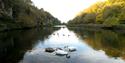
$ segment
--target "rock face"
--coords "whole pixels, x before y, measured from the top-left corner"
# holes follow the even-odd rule
[[[7,16],[11,17],[10,18],[14,17],[12,16],[13,12],[12,7],[10,8],[8,8],[7,12]]]
[[[4,16],[8,16],[8,17],[12,18],[12,14],[13,12],[12,7],[8,7],[8,9],[5,4],[7,4],[2,1],[4,0],[0,0],[0,17]]]
[[[4,9],[4,4],[2,0],[0,0],[0,8]]]
[[[3,13],[4,6],[4,2],[3,4],[2,0],[0,0],[0,17],[2,17],[2,15],[4,12]]]

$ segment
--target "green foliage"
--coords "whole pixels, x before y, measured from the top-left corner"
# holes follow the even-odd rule
[[[103,24],[110,26],[117,25],[119,24],[119,19],[115,17],[110,17],[112,18],[107,18],[104,22]]]
[[[121,24],[125,24],[125,0],[110,0],[103,2],[99,2],[86,9],[82,12],[81,13],[80,15],[76,16],[76,18],[75,18],[69,22],[68,23],[69,25],[76,24],[91,24],[89,23],[94,24],[103,24],[111,26]],[[81,18],[78,18],[79,17]]]
[[[84,20],[86,23],[94,23],[96,18],[94,13],[88,13],[90,14],[85,15]]]
[[[57,18],[56,18],[52,16],[49,12],[42,10],[44,9],[39,9],[33,5],[32,1],[30,0],[1,0],[0,4],[1,2],[2,4],[1,3],[0,5],[4,7],[0,7],[0,18],[1,22],[7,21],[8,22],[9,20],[4,20],[9,18],[11,20],[9,21],[13,21],[13,25],[14,24],[18,25],[14,27],[17,27],[18,26],[22,28],[28,27],[32,27],[45,26],[53,26],[61,23],[60,22]],[[5,25],[7,24],[5,23],[4,23]]]

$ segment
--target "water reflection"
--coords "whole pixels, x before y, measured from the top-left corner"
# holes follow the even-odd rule
[[[125,58],[125,48],[124,43],[125,45],[125,38],[124,40],[125,36],[125,33],[117,32],[110,30],[90,30],[86,29],[88,30],[84,29],[77,29],[79,28],[75,29],[77,28],[73,29],[74,28],[70,29],[73,30],[79,37],[80,35],[80,38],[84,40],[89,46],[96,50],[102,50],[106,53],[105,54],[112,58],[118,59],[121,58],[124,60]],[[85,32],[80,32],[83,31]]]
[[[44,29],[39,29],[25,30],[10,31],[4,32],[0,32],[0,63],[18,63],[23,57],[23,56],[27,50],[31,50],[33,45],[39,40],[43,40],[49,37],[47,36],[50,35],[52,33],[54,32],[52,31],[58,30],[58,28],[56,29],[50,28],[46,28]]]
[[[70,28],[63,27],[59,28],[58,27],[56,28],[45,28],[41,29],[23,30],[3,32],[0,33],[0,63],[125,63],[124,58],[125,60],[125,45],[124,47],[125,42],[124,37],[125,39],[125,33],[113,32],[115,31],[107,30],[97,30],[92,29]],[[57,48],[63,48],[66,46],[71,46],[76,47],[77,51],[69,53],[70,57],[71,58],[66,58],[66,56],[58,56],[54,54],[56,53],[48,53],[44,51],[46,47],[47,49],[48,47]]]
[[[68,30],[67,28],[61,28],[60,30],[56,31],[50,35],[49,36],[48,38],[43,41],[40,40],[33,46],[32,51],[28,52],[25,53],[23,60],[20,61],[20,63],[125,63],[124,59],[123,61],[124,53],[124,47],[123,43],[125,42],[119,42],[119,40],[121,41],[117,35],[119,35],[118,33],[110,31],[104,30],[99,31],[97,30],[83,30],[78,28],[76,29],[72,29]],[[68,59],[64,56],[57,56],[53,53],[46,53],[44,50],[45,48],[50,47],[54,48],[58,47],[62,48],[67,45],[69,46],[73,46],[77,48],[77,51],[69,54],[72,56]],[[71,30],[73,31],[70,31]]]

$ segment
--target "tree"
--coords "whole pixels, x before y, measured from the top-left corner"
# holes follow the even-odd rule
[[[79,24],[77,23],[84,24],[91,24],[89,23],[94,24],[103,24],[112,26],[120,24],[125,24],[125,0],[107,0],[109,1],[102,2],[98,2],[86,9],[82,12],[78,15],[80,16],[76,16],[71,22],[70,20],[70,23]]]

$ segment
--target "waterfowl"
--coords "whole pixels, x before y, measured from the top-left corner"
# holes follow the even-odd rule
[[[63,36],[65,36],[64,33]]]
[[[58,47],[54,50],[63,50],[63,49]]]
[[[55,51],[55,49],[53,48],[45,48],[45,52],[47,52],[51,53]]]
[[[63,48],[67,51],[72,52],[76,51],[76,48],[74,47],[69,46],[71,47],[67,46],[66,46]]]
[[[61,27],[64,28],[66,27]]]
[[[67,53],[66,58],[70,58],[70,54],[69,56]]]
[[[56,48],[55,52],[56,55],[65,56],[63,55],[68,55],[68,52],[63,50],[57,49]]]

